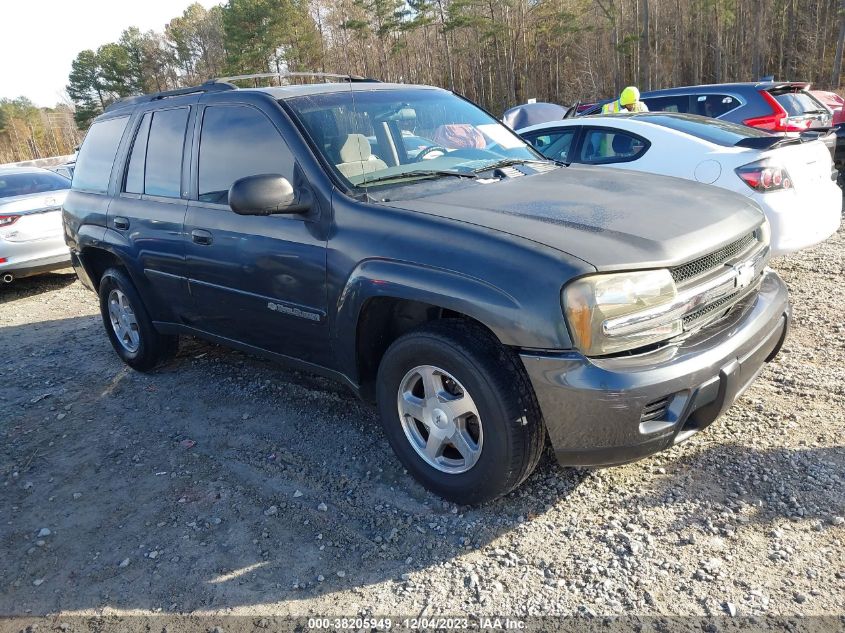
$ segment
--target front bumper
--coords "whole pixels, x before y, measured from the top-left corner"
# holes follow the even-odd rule
[[[538,354],[525,352],[521,356],[537,396],[558,461],[564,466],[605,466],[629,462],[671,447],[706,427],[728,409],[779,351],[789,327],[790,310],[786,285],[775,272],[767,271],[758,294],[742,304],[738,304],[727,317],[697,333],[682,343],[636,356],[599,359],[589,359],[576,352]]]

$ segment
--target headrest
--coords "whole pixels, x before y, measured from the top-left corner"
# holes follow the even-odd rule
[[[633,144],[633,139],[629,136],[620,134],[616,134],[613,139],[612,146],[614,153],[618,155],[623,154],[627,154],[631,152]]]
[[[339,156],[342,163],[365,161],[369,159],[371,155],[371,147],[369,141],[364,135],[352,133],[348,135],[346,140],[340,149]]]

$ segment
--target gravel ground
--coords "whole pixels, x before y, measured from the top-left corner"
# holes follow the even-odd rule
[[[845,615],[845,420],[845,263],[845,229],[818,248],[774,263],[791,287],[796,321],[783,352],[724,418],[680,447],[631,465],[597,471],[561,469],[548,453],[534,475],[517,492],[484,507],[469,509],[447,504],[423,490],[405,474],[383,439],[373,411],[334,383],[200,341],[184,339],[176,362],[150,375],[133,372],[120,363],[103,334],[94,296],[69,275],[49,275],[0,289],[0,614],[114,615],[182,613],[249,616],[398,614],[599,615]]]

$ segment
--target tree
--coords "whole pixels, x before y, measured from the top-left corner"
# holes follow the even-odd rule
[[[99,75],[99,66],[96,53],[92,50],[88,49],[79,53],[72,63],[67,91],[75,106],[76,110],[74,117],[81,129],[87,128],[90,123],[104,108],[106,104],[104,98]]]

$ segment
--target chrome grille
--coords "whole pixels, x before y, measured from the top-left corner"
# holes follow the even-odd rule
[[[714,252],[683,265],[671,269],[671,273],[676,284],[681,284],[689,280],[709,272],[713,270],[742,253],[758,241],[756,235],[752,232]]]
[[[721,308],[726,310],[731,307],[735,299],[739,298],[740,294],[746,294],[738,291],[713,302],[698,310],[683,317],[683,325],[685,330],[688,330],[706,317],[712,315]]]

